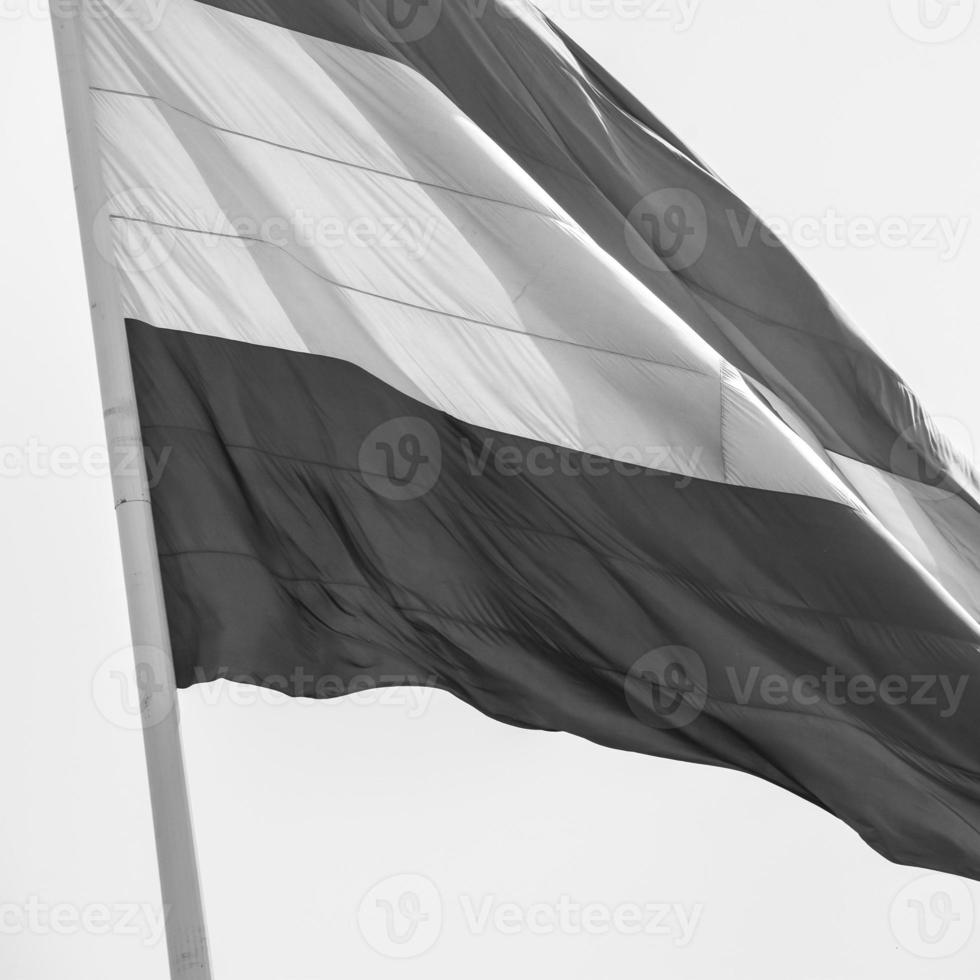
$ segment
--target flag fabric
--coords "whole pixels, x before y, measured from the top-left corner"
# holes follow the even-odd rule
[[[434,685],[511,725],[573,733],[612,747],[741,770],[769,780],[836,814],[888,859],[980,878],[980,529],[978,484],[903,383],[751,212],[677,137],[530,3],[486,0],[135,0],[118,6],[86,6],[86,68],[149,471],[157,540],[179,686],[228,678],[307,697],[337,697],[364,683]]]

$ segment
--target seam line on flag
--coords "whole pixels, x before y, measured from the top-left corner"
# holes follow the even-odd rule
[[[255,236],[239,235],[177,225],[150,219],[112,213],[107,217],[117,220],[149,225],[179,232],[222,238],[237,241],[249,241],[277,249],[312,275],[338,288],[409,308],[477,325],[527,338],[606,354],[716,380],[717,374],[678,364],[674,364],[639,355],[559,337],[554,337],[506,326],[472,317],[398,299],[335,280],[312,268],[289,250],[275,243]]]
[[[158,103],[177,113],[187,116],[202,125],[218,132],[265,144],[282,150],[310,157],[341,166],[364,171],[376,175],[406,182],[503,206],[519,209],[568,227],[570,223],[559,216],[514,202],[475,193],[471,191],[388,171],[349,161],[282,143],[263,137],[222,126],[190,111],[177,106],[159,96],[147,93],[138,93],[90,85],[91,92],[127,97]]]

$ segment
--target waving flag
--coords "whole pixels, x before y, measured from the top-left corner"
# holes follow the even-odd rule
[[[570,732],[616,748],[738,769],[765,778],[836,814],[888,859],[980,878],[980,503],[976,478],[938,434],[908,389],[730,189],[653,115],[530,4],[467,0],[135,0],[87,8],[85,61],[144,441],[150,465],[157,541],[179,685],[229,678],[312,698],[342,695],[362,684],[431,684],[512,725]]]

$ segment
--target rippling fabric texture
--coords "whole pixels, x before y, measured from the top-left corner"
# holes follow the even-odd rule
[[[529,3],[380,0],[175,0],[163,6],[135,0],[123,18],[107,8],[86,22],[88,78],[145,443],[157,466],[152,498],[179,684],[231,678],[305,697],[338,697],[363,684],[438,686],[508,724],[574,733],[612,747],[739,769],[772,781],[839,816],[889,859],[980,878],[980,651],[980,520],[976,477],[939,436],[907,387],[855,331],[791,255],[692,151]]]

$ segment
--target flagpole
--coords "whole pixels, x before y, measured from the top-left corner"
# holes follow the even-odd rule
[[[112,263],[112,232],[98,153],[84,53],[83,0],[62,0],[52,19],[95,344],[127,598],[162,897],[164,907],[171,980],[210,980],[211,972],[181,744],[175,680],[132,373],[115,268]]]

